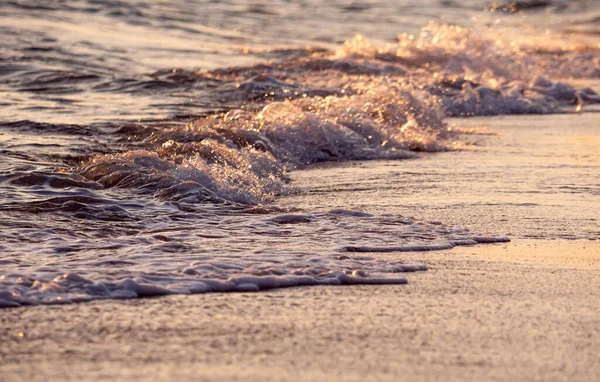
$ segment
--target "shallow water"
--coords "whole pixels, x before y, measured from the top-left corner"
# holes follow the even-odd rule
[[[263,289],[298,285],[407,282],[397,273],[427,269],[425,265],[380,260],[375,253],[385,251],[430,250],[506,240],[513,237],[597,239],[597,129],[600,47],[598,40],[600,9],[594,1],[493,4],[477,1],[384,2],[227,2],[73,1],[10,1],[0,4],[2,43],[0,47],[0,222],[0,306],[81,301],[97,298],[125,298],[160,294]],[[526,119],[505,120],[526,132],[475,139],[480,127],[507,128],[495,120],[480,123],[464,117],[524,114],[553,115],[528,124]],[[299,171],[319,162],[358,161],[387,160],[316,173]],[[539,195],[534,201],[522,201],[523,194]]]

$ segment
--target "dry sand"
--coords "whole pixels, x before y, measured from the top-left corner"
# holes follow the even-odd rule
[[[408,275],[409,285],[389,286],[306,287],[256,293],[214,294],[119,301],[99,301],[75,305],[30,307],[0,310],[0,381],[52,381],[56,380],[117,381],[287,380],[492,381],[600,381],[600,244],[596,241],[521,241],[509,244],[458,248],[441,252],[388,254],[427,262],[430,271]]]

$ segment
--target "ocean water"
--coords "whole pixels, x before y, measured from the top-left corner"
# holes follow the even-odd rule
[[[0,307],[183,293],[247,291],[302,285],[406,283],[405,272],[426,271],[426,264],[406,262],[379,254],[440,249],[505,241],[511,238],[598,239],[599,165],[597,140],[600,68],[600,5],[594,1],[519,1],[505,4],[482,1],[277,1],[273,2],[135,1],[1,1],[0,5]],[[525,193],[533,199],[514,202]]]

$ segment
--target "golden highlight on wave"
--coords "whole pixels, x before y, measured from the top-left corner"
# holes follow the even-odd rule
[[[600,103],[600,96],[590,89],[578,89],[561,80],[550,80],[557,72],[569,67],[567,75],[596,76],[600,73],[600,51],[570,51],[561,55],[529,51],[526,47],[500,43],[458,26],[431,22],[416,36],[401,34],[395,42],[379,47],[360,35],[346,42],[337,52],[315,49],[293,58],[246,67],[221,69],[210,72],[196,71],[185,76],[214,80],[227,85],[222,95],[225,99],[242,100],[242,106],[201,118],[187,125],[156,129],[126,138],[132,149],[121,153],[95,156],[77,168],[77,173],[106,187],[129,187],[169,200],[200,201],[222,201],[246,204],[258,204],[270,201],[283,191],[287,171],[321,161],[333,161],[410,158],[415,151],[441,151],[459,148],[455,133],[445,123],[443,118],[507,114],[542,114],[576,110],[580,111],[583,104]],[[567,65],[581,62],[583,57],[588,57],[586,64],[575,67]]]

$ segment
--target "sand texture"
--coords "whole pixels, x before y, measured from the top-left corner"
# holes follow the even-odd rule
[[[427,262],[429,271],[409,275],[409,284],[393,286],[304,287],[260,293],[214,294],[119,301],[104,301],[58,306],[40,306],[0,310],[0,381],[118,381],[288,380],[391,381],[600,381],[600,316],[597,311],[600,300],[600,245],[593,241],[562,241],[546,242],[526,241],[502,245],[469,247],[437,252],[388,254]]]

